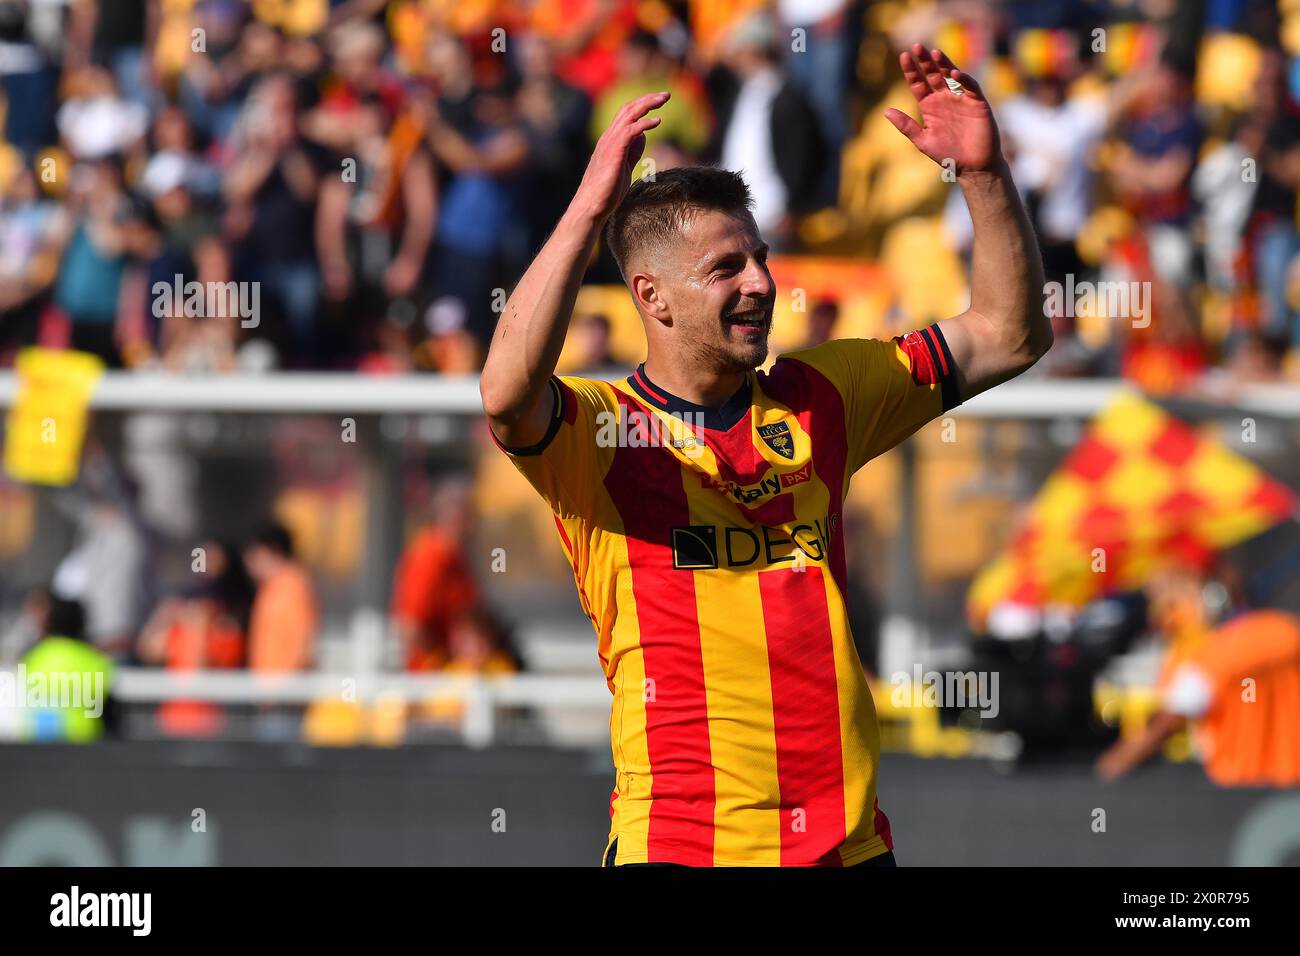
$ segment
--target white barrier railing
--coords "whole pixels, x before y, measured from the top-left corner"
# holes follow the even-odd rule
[[[556,707],[591,707],[608,711],[612,698],[604,680],[527,674],[497,676],[385,673],[310,673],[270,675],[236,671],[173,671],[149,668],[122,668],[116,673],[111,690],[112,697],[123,703],[149,704],[188,699],[232,705],[280,704],[304,706],[328,699],[372,705],[383,700],[397,700],[413,705],[435,698],[458,698],[465,708],[461,731],[467,745],[486,748],[496,741],[496,709],[509,706]]]
[[[112,410],[155,410],[272,413],[435,413],[473,415],[481,414],[477,376],[410,375],[370,376],[348,373],[277,373],[265,375],[174,375],[150,372],[109,372],[103,376],[90,401],[93,408]],[[993,418],[1020,418],[1089,417],[1127,385],[1119,379],[1011,381],[976,397],[952,412],[958,415]],[[1300,385],[1259,385],[1240,388],[1220,404],[1242,411],[1289,418],[1300,417]],[[16,375],[0,371],[0,407],[11,405],[17,390]],[[1216,404],[1221,403],[1199,396],[1189,396]]]

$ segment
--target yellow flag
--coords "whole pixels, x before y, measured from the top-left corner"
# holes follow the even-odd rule
[[[6,420],[4,467],[10,478],[27,483],[62,486],[72,483],[77,478],[88,417],[88,402],[105,367],[99,357],[86,353],[32,347],[20,350],[16,363],[18,391]]]

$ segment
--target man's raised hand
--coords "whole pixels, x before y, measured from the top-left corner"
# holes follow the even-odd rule
[[[661,118],[647,114],[665,104],[671,95],[665,91],[643,95],[625,104],[598,141],[570,208],[601,222],[614,212],[629,188],[633,171],[646,146],[645,132],[659,125]]]
[[[900,54],[900,65],[910,90],[918,102],[922,121],[920,125],[904,112],[892,108],[885,110],[886,117],[924,154],[942,166],[949,159],[958,173],[993,170],[1003,163],[999,134],[991,109],[980,87],[973,77],[957,69],[940,49],[928,51],[920,44],[914,44],[911,50]]]

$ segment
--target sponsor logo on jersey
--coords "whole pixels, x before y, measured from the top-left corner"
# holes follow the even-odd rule
[[[793,437],[788,424],[784,421],[776,423],[757,426],[757,433],[772,450],[783,457],[792,460],[794,456]]]
[[[781,528],[764,526],[714,525],[697,525],[677,526],[670,529],[674,569],[687,570],[731,569],[774,565],[787,562],[794,564],[797,570],[812,562],[822,562],[828,557],[834,532],[839,523],[839,514]]]
[[[802,467],[794,471],[781,473],[780,476],[780,483],[783,488],[789,488],[807,481],[811,479],[812,463],[810,460]]]
[[[749,505],[760,499],[776,495],[788,489],[810,480],[812,476],[812,463],[808,462],[800,468],[789,472],[776,472],[770,471],[756,484],[743,486],[733,481],[726,481],[710,475],[701,475],[701,486],[714,489],[728,495],[741,504]]]

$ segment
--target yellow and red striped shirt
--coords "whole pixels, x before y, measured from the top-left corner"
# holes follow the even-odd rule
[[[890,341],[839,340],[780,357],[768,372],[751,372],[738,393],[718,410],[690,404],[655,387],[641,368],[625,381],[609,383],[574,377],[552,378],[554,413],[547,435],[533,448],[504,450],[552,508],[583,606],[596,631],[601,665],[612,693],[611,740],[616,773],[608,848],[617,839],[615,863],[668,862],[692,865],[848,865],[892,850],[889,822],[875,801],[879,743],[873,700],[850,634],[845,601],[846,576],[841,513],[849,478],[859,468],[959,401],[953,361],[936,325]]]

